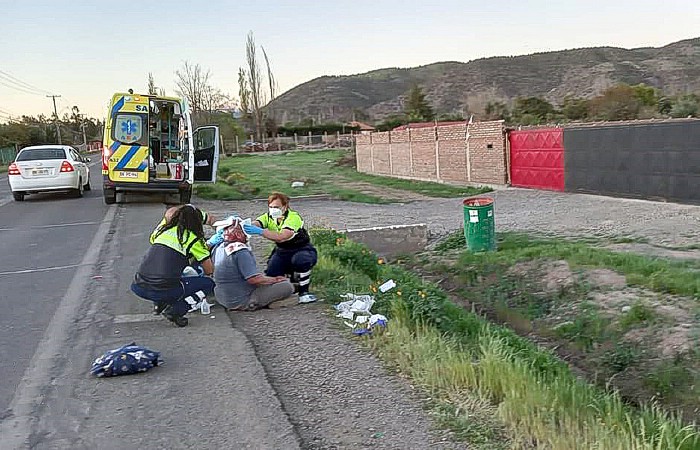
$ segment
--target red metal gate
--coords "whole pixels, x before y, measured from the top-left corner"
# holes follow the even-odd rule
[[[561,191],[565,190],[564,176],[563,128],[546,128],[533,130],[513,131],[509,132],[510,154],[510,163],[511,185],[517,187],[521,187]]]

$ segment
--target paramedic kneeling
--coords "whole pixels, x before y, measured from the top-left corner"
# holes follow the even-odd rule
[[[304,227],[304,222],[299,213],[289,208],[289,197],[281,193],[273,193],[268,198],[268,212],[258,217],[251,225],[243,225],[245,233],[252,235],[260,235],[275,242],[276,246],[268,261],[266,273],[269,276],[291,275],[293,282],[298,284],[299,303],[308,303],[316,301],[316,296],[309,293],[311,269],[317,263],[317,251],[311,243],[309,234]]]
[[[184,316],[205,298],[213,292],[214,282],[210,277],[213,272],[213,265],[210,258],[210,252],[204,239],[203,224],[208,222],[207,215],[192,205],[186,205],[167,210],[163,219],[150,236],[150,246],[134,278],[131,289],[137,296],[155,302],[155,313],[161,313],[169,320],[181,327],[188,325],[188,319]],[[183,277],[183,271],[188,265],[191,258],[200,264],[205,276]]]
[[[258,271],[254,255],[247,243],[248,237],[243,230],[240,218],[230,216],[227,220],[214,223],[218,227],[225,227],[223,233],[223,242],[214,246],[212,250],[214,263],[215,295],[218,303],[230,310],[254,310],[266,307],[271,303],[285,298],[291,295],[295,289],[285,276],[266,276]]]

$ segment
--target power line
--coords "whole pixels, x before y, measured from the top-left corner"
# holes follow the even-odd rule
[[[28,94],[40,96],[44,95],[45,94],[25,89],[18,86],[7,83],[4,79],[0,79],[0,85],[2,85],[20,92]]]
[[[1,76],[11,82],[25,88],[39,92],[43,94],[50,94],[51,92],[45,90],[23,81],[16,77],[4,71],[0,70],[0,76]]]

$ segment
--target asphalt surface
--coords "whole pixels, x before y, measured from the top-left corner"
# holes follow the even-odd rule
[[[269,382],[250,342],[232,326],[227,314],[213,306],[211,315],[190,314],[190,326],[179,329],[161,317],[151,316],[152,304],[137,298],[128,290],[133,274],[148,246],[148,236],[166,208],[159,200],[131,199],[128,204],[105,206],[101,197],[99,165],[91,167],[93,190],[80,200],[57,195],[28,196],[25,202],[12,202],[6,183],[0,189],[0,300],[0,362],[0,449],[77,449],[170,448],[299,449],[299,439]],[[163,364],[144,374],[109,378],[95,378],[88,373],[93,360],[105,351],[134,342],[161,353]]]
[[[86,192],[84,198],[72,198],[65,194],[41,194],[27,196],[25,202],[13,202],[5,173],[0,178],[0,284],[0,342],[0,362],[0,411],[7,410],[17,387],[46,329],[69,285],[107,211],[99,189]],[[99,186],[100,168],[93,166],[91,170],[91,184]]]

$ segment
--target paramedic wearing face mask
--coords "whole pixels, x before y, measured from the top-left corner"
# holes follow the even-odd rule
[[[291,275],[294,283],[298,284],[299,303],[308,303],[316,301],[316,296],[309,293],[311,269],[317,263],[317,252],[311,243],[309,235],[304,226],[304,222],[299,213],[289,208],[289,197],[281,193],[272,193],[268,198],[268,212],[258,217],[251,225],[243,225],[244,231],[250,235],[260,235],[276,243],[275,248],[268,261],[266,275],[272,277],[286,275]]]

